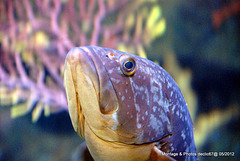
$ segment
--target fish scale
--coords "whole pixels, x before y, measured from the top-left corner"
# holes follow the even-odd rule
[[[191,118],[184,98],[179,88],[171,76],[161,67],[151,61],[138,56],[116,50],[94,46],[85,46],[83,47],[77,47],[71,50],[68,54],[65,65],[77,65],[75,64],[70,64],[69,60],[76,58],[79,63],[80,68],[88,79],[82,80],[91,90],[87,91],[88,95],[90,100],[98,101],[93,104],[89,103],[85,103],[85,99],[81,99],[81,95],[76,97],[83,101],[79,107],[72,107],[73,103],[69,103],[69,109],[74,108],[82,108],[81,113],[76,114],[70,113],[71,119],[76,119],[75,115],[83,115],[85,119],[85,123],[81,123],[83,125],[88,126],[91,132],[86,133],[96,135],[98,139],[114,144],[119,143],[125,146],[136,145],[153,145],[157,146],[160,151],[167,153],[174,153],[181,154],[179,152],[196,153],[195,143],[193,137],[193,130]],[[122,61],[132,61],[133,59],[136,63],[135,70],[132,76],[122,72],[124,71]],[[110,153],[106,152],[100,152],[96,150],[94,145],[89,145],[92,156],[101,158],[112,157]],[[67,94],[67,99],[70,100],[68,93],[77,92],[81,87],[75,91],[69,91],[72,83],[81,84],[81,79],[78,82],[64,81]],[[183,156],[177,155],[172,158],[179,160],[196,160],[196,156]],[[88,136],[87,144],[92,144],[92,138]],[[79,120],[72,120],[73,124],[80,124]],[[94,106],[92,112],[86,105]],[[65,70],[65,74],[76,71]],[[132,68],[134,66],[130,63],[128,67]],[[96,90],[90,94],[88,92]],[[94,93],[98,95],[93,97]],[[114,151],[114,148],[108,148],[110,149]],[[88,61],[81,61],[83,59]],[[95,119],[99,120],[97,123]],[[149,151],[148,155],[152,153]],[[144,156],[147,158],[151,156]]]

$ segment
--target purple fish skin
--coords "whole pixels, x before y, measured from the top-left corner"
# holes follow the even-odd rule
[[[114,141],[130,144],[143,144],[155,142],[155,145],[163,152],[171,154],[175,154],[175,156],[170,156],[177,160],[196,160],[197,156],[192,156],[187,154],[196,154],[196,149],[194,141],[192,121],[184,98],[178,86],[172,77],[163,68],[149,60],[142,58],[138,56],[117,50],[93,46],[84,46],[82,47],[75,47],[87,53],[95,66],[97,74],[99,78],[99,94],[102,89],[110,88],[106,84],[111,84],[111,88],[113,88],[118,101],[113,110],[116,114],[117,125],[112,129],[120,136],[119,139]],[[136,62],[136,70],[134,74],[130,76],[125,75],[122,71],[121,59],[123,55],[128,58],[133,58]],[[99,95],[99,99],[100,105],[102,100],[106,100],[100,93]],[[106,108],[106,115],[111,112],[111,108]],[[113,102],[111,100],[111,96],[108,101]],[[104,77],[100,76],[104,73]]]

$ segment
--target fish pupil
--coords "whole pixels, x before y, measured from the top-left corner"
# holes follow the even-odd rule
[[[131,70],[133,67],[133,63],[129,61],[125,63],[124,66],[127,70]]]

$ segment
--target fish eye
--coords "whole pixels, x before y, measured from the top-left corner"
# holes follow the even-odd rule
[[[120,61],[121,65],[121,71],[122,71],[124,75],[128,76],[132,76],[136,71],[137,67],[136,68],[136,63],[135,59],[131,57],[127,57],[124,55],[123,59],[122,57]]]

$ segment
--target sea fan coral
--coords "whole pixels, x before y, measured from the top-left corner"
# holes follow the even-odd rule
[[[64,1],[56,0],[50,1],[46,0],[42,1],[23,0],[22,2],[15,0],[4,0],[0,2],[0,30],[1,53],[0,74],[0,92],[1,106],[12,106],[10,115],[14,118],[25,114],[32,111],[32,120],[37,121],[43,110],[46,117],[53,112],[61,111],[67,109],[67,105],[63,85],[62,77],[64,60],[67,52],[74,46],[89,45],[97,45],[129,51],[130,50],[134,53],[138,52],[141,56],[146,57],[144,48],[149,46],[150,42],[163,34],[165,30],[165,20],[161,15],[161,9],[159,4],[155,1],[139,1],[135,2],[127,0],[119,1],[89,0],[91,1],[81,0],[74,0]],[[146,13],[151,12],[150,16]],[[151,31],[151,36],[148,36]]]

